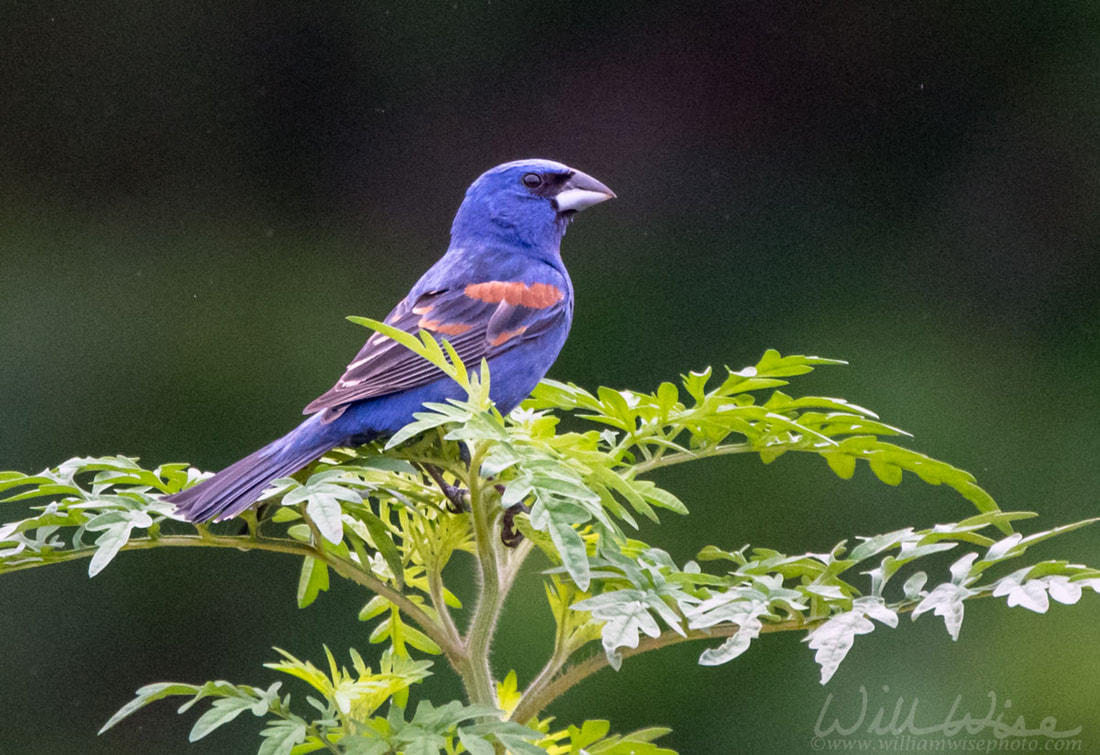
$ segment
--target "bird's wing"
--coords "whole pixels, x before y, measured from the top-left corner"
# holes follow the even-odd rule
[[[548,330],[568,316],[569,304],[566,289],[553,283],[527,283],[516,281],[487,281],[456,288],[427,292],[413,301],[403,300],[386,319],[386,323],[411,333],[427,330],[436,337],[450,341],[465,365],[474,366],[483,358],[492,357]],[[334,386],[307,406],[303,412],[309,414],[328,409],[340,409],[352,402],[419,387],[439,379],[442,373],[435,366],[381,333],[375,333],[369,339]]]

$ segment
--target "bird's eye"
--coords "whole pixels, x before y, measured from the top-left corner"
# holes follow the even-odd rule
[[[522,176],[522,182],[526,187],[531,189],[538,188],[543,182],[542,176],[536,173],[527,173]]]

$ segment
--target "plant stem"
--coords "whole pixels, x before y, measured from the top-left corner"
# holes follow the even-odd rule
[[[326,737],[323,731],[320,727],[314,725],[309,727],[309,731],[324,745],[327,750],[337,755],[342,755],[342,751]]]
[[[434,608],[440,619],[442,631],[447,634],[454,646],[458,648],[463,648],[463,641],[444,598],[444,588],[442,580],[442,568],[437,564],[433,564],[428,570],[429,594]]]
[[[745,453],[754,453],[758,451],[746,442],[741,444],[721,445],[711,449],[697,451],[677,452],[654,457],[646,461],[640,462],[634,466],[635,474],[640,475],[655,469],[695,460],[717,456]]]
[[[480,472],[486,449],[484,443],[478,443],[471,452],[468,486],[471,502],[477,558],[480,569],[480,590],[471,625],[466,638],[466,661],[459,670],[471,701],[496,706],[496,696],[489,660],[489,650],[506,591],[502,587],[500,571],[500,557],[494,525],[496,518],[490,508],[492,501],[488,493],[492,488],[483,484]]]
[[[610,665],[605,653],[599,653],[566,669],[563,673],[554,676],[554,672],[547,673],[551,666],[550,662],[524,692],[521,700],[513,712],[511,720],[522,723],[537,715],[561,695],[589,676]],[[726,624],[702,630],[689,630],[685,636],[668,629],[656,638],[642,637],[636,648],[623,648],[620,652],[623,659],[684,642],[729,637],[735,634],[739,629],[738,625]],[[812,629],[822,622],[825,618],[808,621],[789,620],[775,623],[765,623],[761,629],[761,634]],[[992,594],[992,590],[984,590],[970,597],[975,598],[987,597]],[[915,604],[899,608],[897,613],[907,613],[915,609]]]
[[[507,553],[505,559],[505,563],[501,575],[502,590],[505,592],[509,591],[520,571],[523,563],[533,548],[534,544],[529,540],[525,539]]]
[[[523,724],[537,714],[540,710],[548,705],[549,701],[540,705],[537,709],[530,706],[537,704],[540,696],[551,685],[562,668],[568,660],[570,652],[565,650],[564,640],[560,635],[556,638],[554,651],[544,666],[524,691],[511,719]],[[527,709],[532,711],[528,716]]]
[[[557,669],[552,669],[552,658],[524,693],[520,702],[512,713],[511,720],[523,723],[536,716],[561,695],[586,678],[610,665],[606,655],[602,652],[557,673],[563,664],[559,664]],[[670,630],[664,632],[656,638],[643,637],[636,648],[623,648],[620,655],[625,658],[688,641],[705,640],[731,636],[739,629],[735,624],[718,626],[707,630],[691,630],[685,636]],[[807,628],[807,623],[788,621],[774,624],[766,624],[761,632],[789,631]]]
[[[353,563],[299,541],[247,536],[225,536],[206,533],[202,535],[175,535],[133,539],[126,543],[121,550],[142,550],[160,547],[204,547],[227,548],[244,551],[257,550],[314,558],[323,562],[340,575],[386,598],[394,604],[440,646],[453,664],[464,656],[463,646],[444,631],[436,621],[420,607],[399,591],[391,587]],[[3,572],[18,571],[43,565],[77,560],[90,557],[96,553],[97,547],[88,547],[51,555],[49,560],[5,567]]]
[[[427,566],[427,577],[429,585],[429,596],[442,625],[442,630],[450,636],[456,647],[462,647],[463,642],[444,597],[444,587],[442,579],[443,561],[435,551],[421,547],[422,543],[416,542],[414,546]],[[441,471],[435,463],[425,462],[416,464],[429,474],[444,496],[455,503],[451,496],[454,486],[449,485],[444,478]]]

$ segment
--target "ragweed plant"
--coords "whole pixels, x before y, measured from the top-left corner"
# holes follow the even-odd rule
[[[335,654],[325,647],[321,665],[282,652],[266,667],[280,676],[262,687],[224,682],[149,684],[103,726],[104,731],[155,700],[188,697],[180,712],[209,703],[190,731],[194,742],[246,712],[263,719],[260,755],[426,753],[671,753],[653,742],[668,731],[658,728],[614,735],[607,721],[591,720],[559,729],[544,710],[584,678],[637,654],[684,642],[698,642],[701,665],[725,664],[748,650],[762,633],[801,631],[827,682],[860,635],[929,613],[941,616],[951,637],[958,637],[967,601],[988,596],[1044,613],[1051,601],[1074,604],[1086,590],[1100,591],[1100,571],[1060,560],[1023,561],[1031,545],[1093,522],[1083,521],[1023,535],[1013,527],[1033,514],[1001,511],[969,473],[892,442],[904,433],[863,408],[833,397],[793,397],[782,390],[791,379],[836,360],[766,352],[756,365],[737,370],[693,372],[650,393],[602,388],[593,393],[574,385],[545,380],[523,406],[505,418],[491,406],[487,365],[467,368],[449,345],[357,318],[427,359],[466,390],[466,400],[426,405],[413,422],[385,442],[333,451],[300,473],[271,486],[259,507],[243,515],[248,531],[184,522],[162,498],[204,477],[184,463],[145,469],[130,457],[75,458],[38,474],[0,473],[8,501],[34,501],[34,516],[0,525],[0,573],[86,558],[93,577],[123,551],[165,547],[201,547],[276,552],[301,561],[298,607],[307,607],[337,578],[352,581],[366,591],[359,619],[372,624],[367,646]],[[785,554],[768,548],[707,545],[687,564],[628,534],[663,512],[687,516],[688,505],[650,479],[656,470],[715,456],[749,454],[769,463],[792,452],[819,455],[839,477],[849,478],[862,462],[884,483],[897,485],[907,472],[926,483],[952,487],[975,511],[959,521],[856,538],[822,553]],[[508,593],[536,548],[552,563],[542,580],[556,631],[541,671],[521,685],[514,671],[492,667],[490,650]],[[464,607],[444,581],[444,570],[458,552],[472,554],[479,575],[473,605]],[[463,682],[466,699],[433,703],[416,693],[436,662],[448,664]],[[958,554],[945,569],[942,552]]]

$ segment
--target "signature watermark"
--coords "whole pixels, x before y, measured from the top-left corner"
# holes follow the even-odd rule
[[[964,705],[964,696],[960,694],[947,706],[891,693],[889,686],[882,686],[882,697],[873,701],[866,687],[860,685],[857,699],[846,706],[839,705],[833,692],[826,696],[816,721],[810,747],[815,752],[1082,752],[1081,726],[1062,726],[1052,714],[1032,723],[1012,712],[1012,699],[1001,699],[993,690],[987,693],[985,702],[975,706]]]

